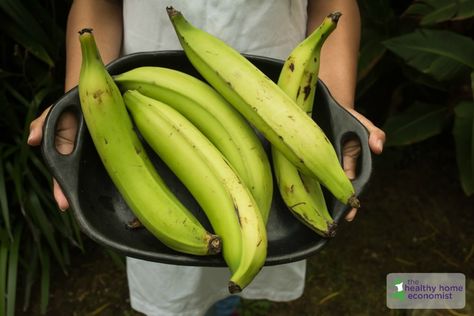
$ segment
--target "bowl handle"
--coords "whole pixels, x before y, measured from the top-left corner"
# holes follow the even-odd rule
[[[366,127],[358,120],[346,109],[342,106],[331,96],[327,87],[323,84],[321,88],[325,89],[328,94],[328,107],[333,121],[343,123],[341,124],[333,124],[332,129],[334,141],[334,146],[341,163],[343,162],[342,149],[345,142],[349,139],[354,138],[358,140],[361,146],[361,151],[358,159],[356,171],[356,177],[352,181],[357,196],[360,195],[363,191],[371,175],[372,169],[372,154],[368,144],[369,133]]]
[[[45,120],[43,127],[43,135],[41,147],[42,156],[48,166],[53,177],[57,180],[66,195],[71,205],[71,197],[67,196],[67,192],[77,192],[78,184],[79,161],[81,148],[83,142],[81,138],[83,134],[84,122],[80,107],[77,87],[65,94],[52,106]],[[78,120],[78,127],[75,144],[73,151],[69,154],[62,154],[58,152],[55,146],[55,138],[57,123],[62,114],[69,111],[74,114]]]

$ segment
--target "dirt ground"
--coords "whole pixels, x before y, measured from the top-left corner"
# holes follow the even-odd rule
[[[374,157],[375,164],[371,181],[361,200],[363,206],[353,223],[340,223],[337,236],[313,257],[309,258],[306,287],[303,297],[290,303],[273,303],[265,301],[244,301],[240,315],[339,315],[474,315],[474,297],[471,292],[466,296],[467,306],[462,310],[389,310],[386,306],[386,274],[394,272],[460,272],[465,274],[467,280],[474,284],[474,197],[467,198],[461,190],[457,177],[453,143],[449,134],[403,149],[387,149],[381,157]],[[113,316],[126,315],[142,315],[129,308],[127,282],[123,268],[116,264],[103,249],[88,241],[84,255],[76,252],[68,276],[59,271],[52,274],[51,295],[47,315]],[[18,312],[20,316],[39,315],[36,296],[33,305],[27,312]]]

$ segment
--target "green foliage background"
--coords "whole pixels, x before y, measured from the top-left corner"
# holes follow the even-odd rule
[[[52,198],[51,177],[41,158],[38,148],[32,148],[26,144],[30,122],[63,93],[64,62],[64,35],[67,14],[71,1],[0,0],[0,114],[0,250],[0,315],[14,315],[16,306],[20,304],[22,309],[28,310],[33,286],[38,285],[41,291],[41,312],[45,314],[48,302],[51,265],[60,266],[65,273],[70,264],[69,253],[73,248],[82,249],[81,235],[71,213],[59,213]],[[359,59],[358,108],[387,132],[387,146],[405,146],[422,141],[441,133],[450,133],[455,140],[459,179],[467,196],[474,194],[474,43],[468,34],[473,34],[474,0],[429,0],[409,1],[359,0],[363,23],[362,28],[363,34]],[[16,298],[19,287],[24,296]]]
[[[82,243],[80,233],[70,213],[60,214],[52,198],[51,179],[37,148],[32,148],[26,144],[31,120],[63,93],[64,33],[66,14],[70,3],[66,1],[2,0],[0,4],[0,27],[1,31],[0,52],[1,63],[0,74],[0,158],[0,298],[0,315],[14,315],[16,305],[20,303],[25,311],[29,306],[30,296],[34,285],[38,283],[41,293],[41,312],[45,313],[48,302],[51,264],[59,266],[66,272],[69,264],[69,252],[72,247],[81,247]],[[17,298],[16,294],[19,287],[23,289],[24,297]]]
[[[421,0],[390,3],[382,0],[359,0],[363,18],[362,37],[359,64],[359,77],[358,100],[362,104],[369,99],[370,106],[364,109],[371,117],[377,117],[387,136],[387,146],[406,146],[446,132],[451,133],[455,141],[460,183],[466,195],[472,195],[474,190],[474,42],[472,38],[473,30],[474,2],[467,0]]]

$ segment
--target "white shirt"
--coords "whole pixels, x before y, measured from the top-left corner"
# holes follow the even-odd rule
[[[167,1],[159,0],[123,0],[124,31],[123,46],[123,54],[146,51],[182,49],[166,12],[166,7],[171,5],[183,14],[190,23],[218,37],[241,52],[282,59],[286,59],[291,50],[305,37],[307,16],[307,0],[273,0],[269,1],[259,0],[172,0]]]
[[[171,5],[183,14],[190,23],[218,37],[241,52],[275,58],[284,60],[295,46],[305,38],[307,15],[307,0],[274,0],[270,1],[244,0],[176,0],[172,1],[152,0],[123,0],[123,20],[124,26],[123,55],[137,52],[182,49],[166,12],[166,7]],[[127,272],[132,308],[148,315],[166,316],[170,315],[193,316],[203,315],[212,304],[229,295],[227,285],[230,275],[228,268],[179,266],[145,261],[127,257]],[[302,295],[304,288],[306,261],[301,261],[289,264],[264,267],[252,282],[240,295],[245,298],[278,301],[294,300]]]

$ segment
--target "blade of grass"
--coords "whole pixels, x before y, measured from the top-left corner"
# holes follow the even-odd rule
[[[78,247],[82,249],[81,242],[81,235],[77,233],[77,227],[73,227],[76,225],[74,217],[69,215],[63,214],[58,212],[58,216],[53,216],[52,221],[53,226],[57,228],[60,233],[70,241],[73,245]],[[34,191],[38,193],[42,203],[44,203],[45,207],[52,210],[56,211],[57,208],[55,203],[51,200],[52,194],[51,190],[45,190],[44,185],[39,183],[37,177],[33,176],[32,174],[28,174],[28,181],[33,187]],[[33,164],[45,177],[46,181],[50,181],[51,177],[50,173],[46,169],[43,163],[39,160],[34,152],[30,152],[29,159]]]
[[[103,249],[110,257],[116,266],[122,270],[125,270],[125,265],[126,267],[125,261],[125,257],[110,249],[104,247]]]
[[[76,220],[72,211],[67,211],[66,213],[61,214],[61,219],[65,220],[64,221],[64,225],[68,225],[68,227],[71,227],[73,233],[73,237],[71,241],[75,247],[77,247],[82,251],[80,252],[84,252],[83,238],[83,234]]]
[[[3,87],[22,105],[26,108],[28,108],[30,104],[30,101],[23,96],[18,90],[11,86],[12,85],[5,81]]]
[[[19,256],[20,242],[23,226],[21,222],[15,229],[13,242],[11,244],[8,261],[8,270],[7,293],[7,302],[6,306],[7,316],[15,316],[15,309],[16,293],[18,274],[18,268]]]
[[[34,192],[29,192],[28,197],[28,205],[31,209],[30,210],[30,214],[35,221],[42,234],[46,240],[54,256],[61,267],[64,271],[65,267],[64,260],[60,251],[56,240],[54,234],[54,228],[51,224],[43,209],[38,197]]]
[[[71,223],[76,237],[75,239],[78,243],[78,245],[77,246],[82,250],[80,251],[84,252],[84,245],[82,237],[82,233],[79,226],[77,222],[73,216],[72,212],[69,212],[68,215],[69,220]]]
[[[67,218],[66,214],[60,213],[55,206],[51,199],[52,193],[53,192],[47,191],[44,188],[31,173],[27,173],[27,180],[33,191],[37,194],[39,199],[47,209],[52,211],[52,215],[49,220],[54,228],[73,245],[77,245],[78,244],[75,238],[75,233],[73,228],[70,222]]]
[[[7,161],[6,166],[5,164],[5,169],[13,182],[14,190],[16,194],[17,201],[20,206],[20,209],[23,215],[26,217],[25,211],[24,209],[23,192],[21,184],[21,174],[18,169],[12,163],[12,161]]]
[[[54,211],[51,221],[54,227],[65,237],[73,244],[77,246],[77,242],[74,238],[74,230],[68,217],[56,210],[57,208],[55,204],[52,199],[52,191],[44,189],[44,184],[40,183],[35,175],[33,170],[29,172],[28,171],[27,176],[28,182],[32,187],[37,194],[46,209],[49,209]],[[50,174],[46,170],[43,165],[32,151],[29,155],[29,161],[32,161],[34,165],[38,167],[38,169],[43,169],[42,171],[45,176],[46,177],[50,178]]]
[[[19,159],[22,165],[25,166],[30,152],[32,151],[31,146],[27,145],[27,140],[29,133],[29,127],[30,123],[34,118],[36,116],[37,110],[42,101],[46,96],[48,92],[48,89],[41,89],[35,94],[33,99],[29,105],[24,124],[23,132],[21,140],[20,153]]]
[[[20,187],[16,189],[20,189],[22,186],[22,174],[25,169],[25,167],[27,160],[28,151],[32,150],[26,142],[28,135],[29,128],[28,127],[30,122],[33,115],[36,111],[31,104],[34,104],[34,102],[30,103],[16,90],[8,84],[3,85],[15,99],[22,104],[29,110],[26,116],[23,130],[22,134],[18,148],[17,158],[15,159],[14,170],[15,168],[14,174],[16,175],[17,185]],[[20,197],[19,202],[23,201]],[[20,190],[16,192],[22,192]]]
[[[12,160],[12,157],[16,154],[17,150],[16,146],[5,145],[2,150],[3,152],[3,161],[7,161]]]
[[[31,188],[37,195],[40,200],[41,203],[47,207],[45,208],[52,210],[57,211],[57,207],[55,207],[53,202],[52,199],[53,194],[51,190],[47,189],[44,188],[44,184],[40,184],[37,179],[36,173],[34,174],[33,170],[29,170],[26,174],[26,180]]]
[[[48,170],[44,163],[39,159],[37,154],[33,152],[31,152],[31,154],[29,158],[32,163],[37,170],[43,175],[45,180],[49,182],[51,181],[51,174]]]
[[[84,250],[83,248],[82,237],[81,233],[73,216],[72,212],[68,212],[65,214],[63,213],[59,214],[59,218],[61,221],[56,222],[52,223],[57,227],[58,226],[63,226],[67,227],[67,233],[69,234],[65,235],[67,239],[73,246],[78,248],[82,251]]]
[[[10,213],[8,201],[8,197],[6,189],[6,182],[4,169],[3,162],[3,147],[4,146],[0,147],[0,180],[0,208],[2,213],[3,223],[7,231],[9,236],[12,237],[10,218]]]
[[[0,248],[0,300],[1,298],[0,305],[0,316],[4,316],[6,311],[5,305],[6,303],[6,285],[8,265],[7,266],[8,260],[8,254],[10,242],[7,235],[6,231],[2,229],[0,232],[0,241],[1,239]]]
[[[27,262],[27,266],[24,267],[24,270],[26,270],[24,293],[23,310],[24,311],[28,310],[31,298],[32,287],[35,282],[37,276],[38,264],[39,260],[38,253],[38,247],[34,243],[30,242],[28,244],[28,250],[22,255],[24,256],[29,255]]]
[[[29,127],[30,123],[36,115],[38,109],[40,105],[47,96],[52,90],[51,88],[43,88],[38,90],[34,95],[31,102],[25,98],[22,94],[9,84],[5,83],[4,87],[13,97],[27,109],[27,111],[23,128],[23,132],[20,140],[22,145],[20,149],[19,160],[24,163],[26,158],[26,153],[24,152],[31,150],[31,148],[26,142],[29,132]]]

